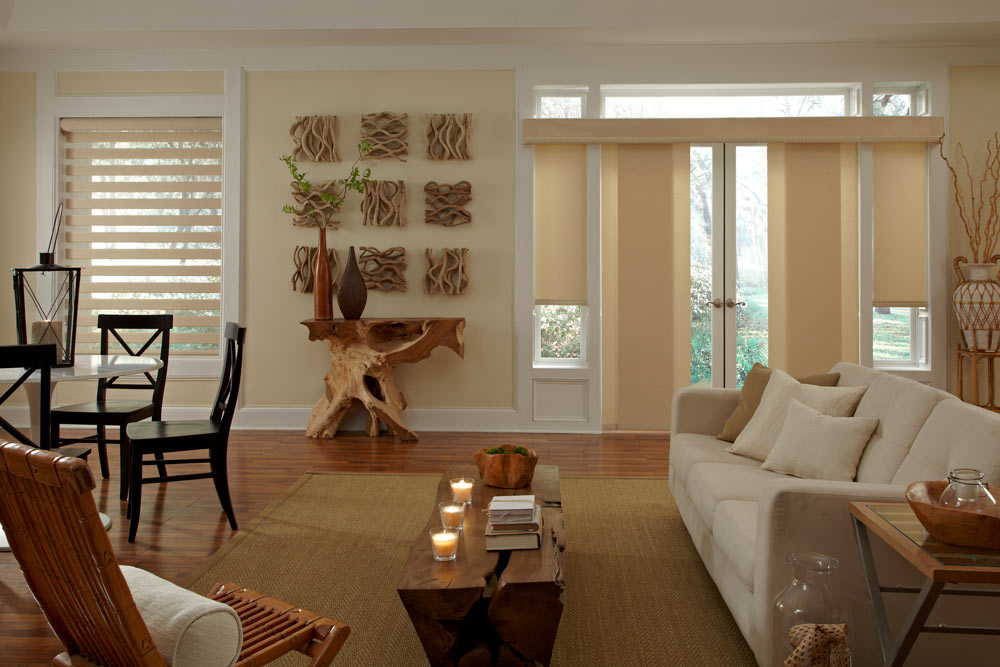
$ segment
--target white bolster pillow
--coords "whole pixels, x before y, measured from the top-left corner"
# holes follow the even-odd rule
[[[241,623],[235,610],[229,606],[185,589],[144,570],[128,566],[120,566],[139,612],[146,624],[156,647],[169,667],[232,667],[238,658],[243,642]]]

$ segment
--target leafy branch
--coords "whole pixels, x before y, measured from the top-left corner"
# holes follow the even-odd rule
[[[339,210],[346,200],[349,192],[354,191],[363,195],[365,184],[371,182],[371,169],[367,168],[362,171],[358,166],[364,155],[372,150],[372,145],[368,142],[358,143],[358,156],[352,165],[348,177],[335,181],[341,187],[339,192],[318,192],[320,200],[330,205],[333,210]],[[286,165],[293,179],[293,196],[299,192],[303,197],[299,207],[286,203],[281,210],[286,213],[317,219],[317,209],[304,198],[313,191],[313,184],[307,177],[307,172],[301,171],[290,155],[282,155],[279,159]],[[325,227],[324,223],[318,222],[319,227]]]

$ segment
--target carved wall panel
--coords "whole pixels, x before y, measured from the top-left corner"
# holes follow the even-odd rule
[[[339,161],[336,138],[337,124],[337,115],[317,115],[315,116],[297,116],[296,121],[291,127],[289,132],[294,144],[292,159],[296,161],[305,160],[316,162],[334,162]]]
[[[433,249],[425,248],[425,256],[428,264],[424,280],[424,293],[431,295],[440,293],[449,296],[465,294],[468,286],[467,263],[468,248],[442,248],[440,256],[435,258]]]
[[[447,184],[439,184],[433,181],[426,184],[424,189],[425,195],[425,224],[438,224],[449,227],[471,223],[471,214],[465,207],[471,200],[471,184],[467,181],[462,181],[453,185]]]
[[[404,273],[407,265],[405,248],[399,247],[393,247],[385,251],[381,251],[373,247],[360,247],[361,252],[358,263],[367,288],[385,291],[407,291],[407,283]]]
[[[465,160],[472,159],[469,150],[472,114],[431,114],[426,117],[427,158],[431,160]]]
[[[293,255],[295,270],[291,278],[293,291],[299,291],[303,293],[312,293],[314,287],[313,283],[314,277],[314,265],[318,252],[318,247],[302,246],[296,246]],[[333,291],[336,292],[339,287],[340,277],[340,265],[339,256],[336,250],[331,248],[328,252],[328,259],[331,269]]]
[[[330,202],[324,201],[320,194],[337,194],[337,183],[333,181],[326,181],[314,184],[310,192],[302,192],[296,183],[291,184],[293,197],[297,205],[293,213],[293,224],[301,226],[309,226],[329,228],[334,228],[340,223],[332,218],[340,210]]]
[[[406,224],[406,191],[404,181],[371,181],[365,184],[361,208],[363,216],[363,224],[373,226],[401,226]]]
[[[404,161],[408,153],[408,122],[406,113],[398,114],[387,112],[362,115],[361,132],[361,141],[371,143],[371,150],[364,155],[365,159],[395,158]]]

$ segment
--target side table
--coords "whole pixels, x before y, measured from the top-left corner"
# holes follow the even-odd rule
[[[1000,405],[996,404],[995,389],[995,363],[1000,357],[1000,351],[986,351],[970,350],[959,344],[957,348],[957,397],[962,401],[964,389],[963,385],[964,359],[968,357],[971,361],[971,375],[972,403],[980,407],[1000,413]],[[985,360],[987,365],[987,384],[988,402],[984,404],[980,403],[979,390],[979,360]]]
[[[412,318],[384,319],[367,318],[355,320],[307,320],[301,323],[309,329],[309,340],[327,340],[330,352],[330,366],[325,378],[326,390],[313,407],[306,432],[307,437],[333,437],[352,403],[358,400],[365,409],[367,435],[378,436],[380,420],[397,437],[405,441],[417,441],[417,435],[405,425],[400,414],[406,407],[406,400],[394,382],[394,367],[402,363],[414,363],[428,357],[434,348],[445,345],[464,359],[464,318]]]
[[[923,527],[907,503],[877,503],[851,502],[849,506],[880,646],[883,666],[902,666],[921,632],[959,634],[1000,635],[1000,627],[972,627],[949,625],[925,625],[927,619],[938,598],[943,595],[1000,597],[1000,590],[969,588],[945,588],[946,584],[1000,584],[1000,550],[976,549],[945,544],[925,534]],[[880,586],[873,560],[869,530],[904,558],[927,579],[920,588],[904,586]],[[905,620],[895,641],[891,637],[882,596],[884,592],[917,594],[916,599]]]

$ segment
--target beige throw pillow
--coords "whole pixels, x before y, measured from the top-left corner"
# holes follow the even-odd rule
[[[880,421],[876,418],[828,416],[792,398],[780,434],[773,448],[761,466],[763,469],[803,478],[839,481],[852,481],[855,477],[859,461],[872,433]]]
[[[722,432],[716,438],[728,442],[734,442],[751,419],[760,404],[761,398],[770,378],[771,369],[756,362],[747,375],[739,394],[737,407],[725,422]],[[826,373],[797,378],[800,383],[822,386],[836,386],[840,376],[840,373]]]
[[[867,387],[824,387],[802,384],[781,370],[774,369],[762,396],[760,405],[747,425],[731,446],[726,451],[763,461],[771,451],[781,431],[790,401],[795,399],[830,416],[847,417],[852,415]]]

